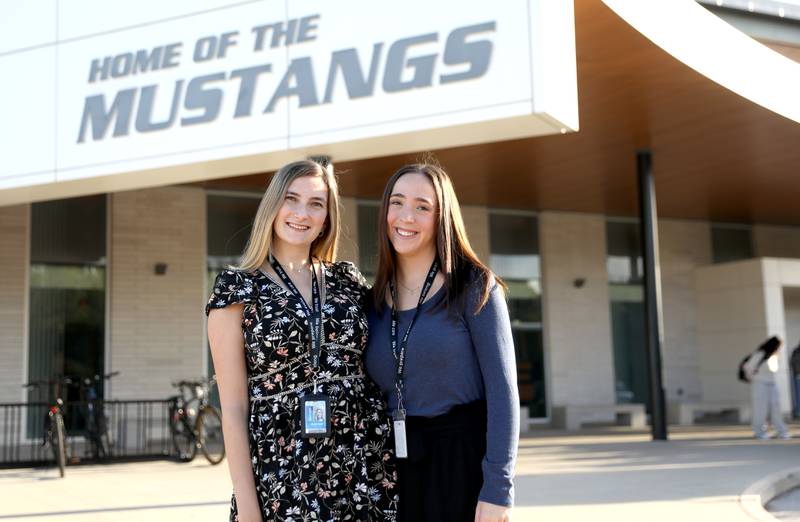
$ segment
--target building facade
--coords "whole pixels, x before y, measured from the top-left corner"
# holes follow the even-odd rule
[[[341,258],[356,262],[368,279],[375,269],[379,193],[392,171],[431,149],[453,176],[474,250],[508,283],[522,408],[533,426],[559,424],[565,407],[649,403],[645,355],[643,262],[633,167],[636,148],[653,149],[659,206],[658,240],[663,321],[662,360],[665,395],[669,403],[748,401],[748,386],[736,381],[737,362],[769,334],[786,338],[780,386],[784,411],[793,404],[788,355],[800,339],[800,304],[794,262],[800,263],[800,215],[786,193],[800,194],[800,185],[790,176],[799,153],[784,146],[800,136],[797,123],[730,92],[672,57],[625,22],[616,2],[509,2],[505,8],[475,3],[455,18],[447,1],[421,26],[408,14],[396,13],[395,24],[387,24],[386,13],[365,11],[345,1],[335,9],[320,2],[291,2],[292,13],[265,1],[236,6],[210,1],[203,5],[176,3],[161,13],[153,6],[84,21],[66,4],[42,25],[42,14],[19,9],[20,28],[39,24],[39,33],[0,42],[0,65],[21,75],[29,64],[40,66],[38,81],[4,86],[1,106],[11,115],[1,126],[6,157],[0,183],[0,403],[34,399],[21,384],[59,374],[121,373],[102,393],[114,399],[161,398],[171,394],[171,381],[211,374],[203,311],[216,272],[237,261],[269,174],[286,161],[321,153],[332,157],[343,191]],[[799,43],[783,40],[758,46],[790,63]],[[795,35],[797,22],[770,17],[755,25],[763,33],[775,24]],[[746,123],[748,149],[729,137],[726,128]],[[373,27],[357,38],[341,28],[378,24],[393,26],[386,34]],[[689,1],[702,17],[746,16],[741,10],[712,12]],[[37,96],[42,100],[31,115],[25,103]]]

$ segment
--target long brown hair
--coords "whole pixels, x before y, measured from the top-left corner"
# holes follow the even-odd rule
[[[451,179],[440,165],[426,162],[406,165],[397,170],[387,182],[382,199],[379,217],[379,242],[378,264],[373,293],[376,308],[380,311],[385,303],[388,282],[396,277],[396,262],[395,253],[388,236],[387,218],[389,206],[389,200],[397,180],[404,175],[414,173],[426,176],[433,185],[436,196],[438,211],[436,242],[436,253],[445,281],[446,300],[448,307],[454,306],[462,298],[467,284],[474,280],[482,286],[479,301],[474,311],[475,315],[486,305],[495,282],[506,292],[507,285],[489,269],[477,256],[469,243],[459,205]]]
[[[273,224],[279,210],[284,201],[290,184],[296,179],[307,176],[319,176],[325,181],[328,191],[327,218],[321,236],[314,240],[310,248],[311,255],[323,261],[335,261],[339,232],[339,199],[337,183],[331,166],[325,167],[312,160],[302,160],[287,164],[278,170],[273,177],[259,205],[248,242],[238,268],[242,270],[251,271],[261,266],[269,253],[273,238]]]

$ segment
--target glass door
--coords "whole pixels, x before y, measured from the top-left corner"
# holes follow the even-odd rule
[[[105,363],[106,241],[106,195],[32,204],[31,209],[31,230],[28,381],[34,381],[59,379],[65,377],[82,378],[104,373]],[[51,400],[50,391],[44,387],[29,391],[29,402],[47,402]],[[28,419],[28,434],[36,437],[41,430],[41,418]],[[79,389],[71,387],[62,389],[62,396],[67,402],[78,400]],[[81,429],[81,416],[71,416],[68,420],[68,430]],[[98,391],[102,399],[104,383],[100,383]]]
[[[616,403],[632,403],[649,404],[649,383],[646,360],[643,262],[638,222],[634,220],[619,220],[609,219],[606,225],[607,239],[607,263],[615,376]]]
[[[541,293],[541,275],[538,245],[538,221],[534,214],[515,211],[491,210],[489,215],[490,237],[490,268],[508,284],[508,304],[516,353],[519,392],[521,405],[527,407],[531,418],[546,419],[549,415],[546,391],[546,361],[543,347]]]

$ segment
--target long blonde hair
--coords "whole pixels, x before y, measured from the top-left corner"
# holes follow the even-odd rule
[[[273,238],[273,227],[276,216],[285,199],[289,187],[294,180],[307,176],[320,176],[328,187],[327,216],[321,236],[315,239],[311,245],[310,251],[311,255],[323,261],[335,262],[337,252],[340,218],[339,212],[340,204],[337,183],[331,166],[324,167],[313,160],[302,160],[286,164],[276,172],[262,198],[255,216],[251,233],[240,262],[239,270],[251,271],[261,266],[268,256]]]

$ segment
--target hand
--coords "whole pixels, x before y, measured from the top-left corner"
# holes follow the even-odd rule
[[[476,509],[475,522],[509,522],[511,518],[511,509],[507,507],[493,504],[486,502],[479,501]]]

